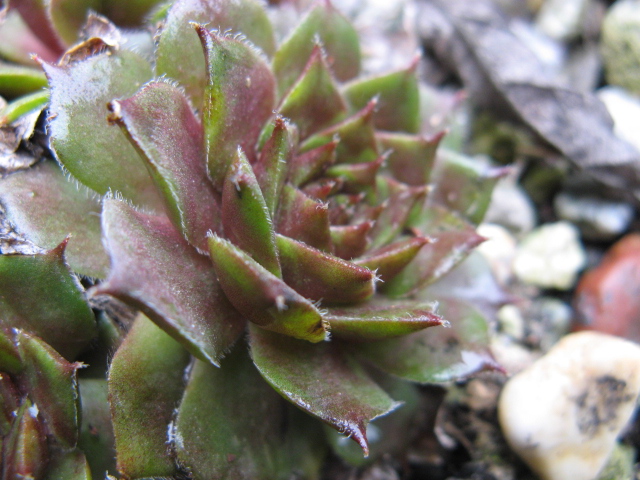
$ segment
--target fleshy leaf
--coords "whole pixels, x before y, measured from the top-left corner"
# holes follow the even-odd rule
[[[44,44],[48,46],[58,56],[64,51],[66,46],[60,37],[53,25],[49,16],[47,1],[43,0],[13,0],[11,6],[19,11],[22,18],[29,27],[31,31],[35,33]]]
[[[283,279],[299,293],[305,297],[317,301],[322,300],[328,303],[354,303],[364,301],[373,295],[375,291],[376,276],[372,271],[328,254],[295,240],[282,235],[277,235],[276,240],[281,260]]]
[[[446,300],[439,304],[439,314],[452,323],[449,328],[441,327],[428,329],[398,338],[354,345],[354,351],[384,371],[408,380],[420,383],[447,383],[465,379],[483,370],[499,369],[489,350],[489,338],[487,322],[483,316],[466,304],[452,300]]]
[[[203,93],[208,83],[208,79],[201,44],[191,22],[207,24],[221,32],[243,33],[254,44],[270,55],[275,51],[275,41],[271,25],[262,6],[255,0],[239,0],[232,2],[220,0],[187,0],[174,3],[169,11],[158,41],[156,56],[156,76],[164,75],[179,82],[200,111],[203,104]]]
[[[285,398],[303,410],[327,423],[340,432],[353,438],[362,448],[366,457],[368,453],[368,442],[366,436],[366,425],[373,419],[389,412],[399,406],[380,387],[369,378],[357,362],[344,354],[333,341],[312,346],[305,342],[250,326],[250,344],[253,361],[265,380]]]
[[[66,448],[74,447],[78,439],[79,411],[76,371],[81,364],[69,363],[47,344],[37,337],[19,331],[16,336],[16,341],[22,361],[25,366],[24,374],[30,386],[29,395],[31,399],[37,407],[39,416],[46,422],[46,427],[59,443]]]
[[[134,1],[128,0],[111,0],[103,2],[101,12],[110,19],[119,25],[131,27],[139,25],[151,9],[163,0],[138,0]]]
[[[23,366],[16,346],[13,337],[14,335],[5,330],[4,328],[0,328],[0,372],[3,372],[14,375],[20,372],[23,368]],[[0,433],[0,435],[4,435],[4,433]]]
[[[8,2],[4,2],[5,8],[3,12],[2,24],[0,26],[0,54],[3,59],[20,64],[30,66],[34,66],[38,63],[30,56],[35,53],[43,60],[52,62],[57,60],[61,52],[56,45],[47,45],[33,33],[26,24],[16,9],[7,10]]]
[[[183,381],[184,371],[190,360],[188,352],[178,343],[143,315],[139,315],[129,333],[114,357],[109,372],[109,393],[116,443],[118,471],[131,478],[171,476],[176,474],[176,466],[166,446],[170,439],[168,429],[184,389]]]
[[[125,133],[144,158],[152,178],[161,193],[171,220],[191,244],[202,250],[206,250],[206,233],[218,225],[219,212],[214,190],[207,176],[203,140],[203,128],[187,99],[177,87],[162,81],[154,81],[147,84],[134,96],[124,100],[114,100],[108,105],[111,111],[110,120],[120,125]]]
[[[208,81],[205,91],[203,111],[203,120],[209,175],[215,186],[220,189],[229,165],[235,156],[238,147],[242,148],[252,164],[256,159],[255,146],[263,126],[271,116],[275,100],[275,80],[269,67],[255,49],[243,41],[208,31],[203,25],[195,25],[204,49],[207,69]]]
[[[7,327],[19,328],[38,336],[44,340],[67,359],[74,359],[98,333],[93,314],[76,279],[69,271],[64,261],[63,254],[66,242],[43,255],[24,256],[20,255],[0,255],[0,325]]]
[[[105,201],[103,208],[103,230],[112,265],[108,279],[94,288],[93,294],[109,294],[141,310],[163,329],[181,343],[194,355],[215,365],[243,331],[244,323],[237,313],[228,302],[220,289],[209,261],[206,256],[198,254],[165,217],[140,213],[124,202],[110,199]]]
[[[42,480],[92,480],[92,476],[87,461],[83,452],[77,449],[72,450],[58,455],[51,459],[47,467],[47,473]],[[100,472],[102,475],[104,472]]]
[[[46,77],[41,70],[29,67],[0,62],[0,95],[6,98],[13,98],[21,96],[46,87],[47,83]]]
[[[371,191],[375,187],[377,174],[386,158],[384,155],[374,161],[370,162],[350,164],[341,163],[328,168],[325,176],[338,178],[342,180],[342,191],[346,193],[355,193]]]
[[[128,97],[134,94],[142,84],[151,78],[152,72],[148,62],[136,54],[125,50],[117,52],[106,52],[66,66],[56,66],[44,63],[42,64],[51,86],[51,101],[49,109],[51,145],[58,159],[72,175],[82,183],[100,194],[105,194],[109,190],[119,192],[126,198],[141,206],[157,209],[161,204],[160,197],[140,156],[120,129],[108,126],[106,104],[115,98]]]
[[[342,226],[331,226],[330,231],[333,248],[333,253],[337,256],[346,260],[350,260],[363,254],[369,245],[368,234],[374,223],[373,221],[366,221],[358,224]]]
[[[443,319],[434,312],[433,304],[406,303],[388,304],[377,302],[370,303],[366,305],[339,309],[330,309],[325,316],[331,327],[332,336],[341,339],[346,339],[352,341],[365,341],[378,340],[405,335],[429,327],[443,325]]]
[[[277,253],[272,220],[266,203],[252,168],[243,152],[239,149],[227,173],[222,192],[222,225],[226,238],[248,254],[260,264],[277,277],[281,277],[280,266]]]
[[[46,471],[49,455],[49,451],[43,427],[38,417],[38,409],[26,398],[23,403],[15,413],[13,424],[8,436],[3,439],[3,478],[11,479],[41,478]]]
[[[388,131],[400,131],[408,133],[417,133],[420,127],[420,98],[416,73],[419,58],[418,56],[407,69],[357,80],[345,86],[343,92],[350,104],[353,112],[364,108],[371,99],[375,97],[378,99],[378,107],[373,119],[376,129]]]
[[[377,132],[376,137],[383,151],[390,151],[386,164],[390,171],[396,179],[412,186],[419,186],[427,184],[430,178],[438,146],[444,135],[444,131],[429,138],[416,135],[410,135],[399,133]]]
[[[21,118],[30,114],[42,111],[47,105],[49,98],[49,92],[46,90],[40,90],[28,94],[12,101],[0,110],[0,126],[5,126],[17,121]]]
[[[335,151],[339,142],[337,139],[324,145],[295,156],[289,167],[289,182],[296,187],[303,185],[319,176],[330,166],[336,161]]]
[[[62,40],[67,45],[72,45],[77,41],[80,28],[84,25],[89,10],[99,11],[102,3],[100,0],[47,0],[47,14],[53,27]],[[133,4],[139,2],[129,2]]]
[[[276,232],[292,238],[324,251],[330,251],[331,242],[329,226],[328,208],[326,204],[314,200],[287,183],[284,187],[276,221]]]
[[[268,271],[244,252],[231,243],[213,234],[209,239],[211,258],[221,286],[229,300],[240,313],[248,319],[264,328],[312,342],[320,342],[326,339],[326,327],[318,310],[313,304],[290,287],[285,282]]]
[[[344,100],[340,94],[322,52],[319,46],[315,46],[310,56],[307,64],[300,77],[283,99],[278,109],[280,114],[295,123],[299,130],[301,139],[305,139],[314,133],[335,123],[345,116],[347,108]]]
[[[303,70],[318,41],[332,62],[332,68],[338,80],[343,81],[349,80],[357,75],[360,69],[360,51],[358,35],[355,29],[345,17],[327,0],[318,2],[283,43],[275,54],[273,62],[273,68],[278,80],[278,90],[280,98],[294,84]]]
[[[431,242],[431,239],[424,237],[414,237],[408,239],[399,241],[382,248],[369,252],[364,256],[354,260],[355,264],[360,265],[375,271],[383,282],[387,282],[394,277],[412,261],[424,245]]]

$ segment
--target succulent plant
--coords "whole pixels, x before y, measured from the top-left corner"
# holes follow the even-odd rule
[[[3,430],[4,479],[15,471],[37,478],[88,478],[85,454],[96,476],[111,468],[110,427],[112,423],[118,472],[125,478],[165,477],[218,478],[317,478],[328,443],[344,458],[360,463],[350,447],[318,421],[353,439],[370,458],[406,448],[405,434],[420,396],[414,384],[444,384],[496,366],[488,350],[485,319],[459,296],[462,287],[444,277],[483,240],[473,229],[485,213],[493,185],[502,171],[475,164],[462,155],[436,149],[443,134],[423,136],[415,61],[404,70],[359,79],[360,52],[356,30],[328,0],[315,4],[278,47],[264,8],[252,0],[179,0],[156,11],[148,22],[156,43],[131,40],[145,33],[124,33],[103,17],[91,15],[80,40],[56,61],[40,61],[48,81],[47,130],[51,151],[62,168],[49,159],[1,179],[0,199],[11,233],[36,249],[31,255],[0,256],[0,359],[4,405]],[[111,297],[141,312],[130,326],[117,315],[91,313],[76,275],[82,278],[94,307],[114,304]],[[53,404],[42,396],[47,387],[64,393],[65,400]],[[77,387],[78,357],[90,365]],[[47,378],[43,364],[55,363],[57,370]],[[74,435],[59,432],[62,417]],[[65,48],[77,37],[65,29]],[[373,438],[366,426],[378,416]],[[79,419],[77,397],[82,399],[83,423]],[[105,413],[107,383],[111,418]],[[33,354],[24,345],[33,345],[45,353]],[[109,357],[108,381],[101,366]],[[23,454],[28,441],[39,447]]]

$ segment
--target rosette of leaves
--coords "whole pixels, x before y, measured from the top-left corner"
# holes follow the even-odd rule
[[[359,79],[360,49],[355,28],[327,0],[316,4],[278,47],[263,7],[252,0],[179,0],[153,18],[156,41],[152,59],[140,53],[108,21],[109,42],[97,34],[71,49],[59,63],[41,61],[50,89],[48,128],[51,149],[65,173],[49,160],[3,179],[0,197],[8,221],[28,242],[63,253],[72,271],[95,281],[88,295],[96,301],[111,296],[142,312],[125,335],[117,324],[101,317],[99,341],[115,351],[107,375],[118,471],[126,478],[190,476],[194,478],[289,478],[293,470],[302,478],[317,478],[327,442],[344,458],[361,461],[327,426],[352,439],[369,458],[406,448],[411,415],[420,402],[415,384],[446,384],[495,365],[488,351],[484,318],[456,296],[457,286],[440,282],[440,311],[436,311],[430,288],[483,241],[473,230],[486,211],[492,187],[500,173],[450,152],[435,153],[441,135],[422,136],[416,67]],[[64,332],[60,349],[76,338],[84,349],[96,334],[78,335],[79,328],[62,319],[39,321],[48,309],[11,316],[7,314],[26,294],[10,280],[4,290],[17,292],[1,313],[3,326],[34,331],[46,341],[57,332]],[[36,289],[49,283],[43,275],[29,284]],[[373,431],[366,426],[380,416]],[[82,348],[67,353],[73,360]]]

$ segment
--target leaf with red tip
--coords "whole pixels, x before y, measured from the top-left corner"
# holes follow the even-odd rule
[[[183,380],[184,372],[190,360],[188,352],[179,344],[143,315],[139,315],[112,361],[109,371],[109,394],[116,445],[118,471],[131,478],[170,476],[177,474],[175,463],[167,448],[169,426],[184,390]]]
[[[326,174],[329,177],[333,177],[341,179],[343,183],[343,191],[346,193],[355,193],[371,191],[375,187],[377,175],[379,170],[387,156],[381,156],[376,160],[371,162],[350,164],[346,164],[342,163],[331,167],[327,169]]]
[[[278,49],[273,60],[273,68],[278,80],[278,92],[281,97],[296,81],[303,70],[318,41],[327,55],[331,60],[332,69],[339,81],[346,81],[357,76],[360,69],[360,51],[358,34],[349,21],[327,0],[317,2],[314,8],[310,11]]]
[[[6,438],[3,438],[3,478],[10,479],[18,479],[41,478],[46,471],[49,458],[49,450],[43,426],[38,418],[38,409],[27,398],[16,412],[11,430]]]
[[[312,199],[296,188],[288,184],[284,186],[276,221],[276,232],[297,240],[324,251],[330,251],[331,243],[329,224],[328,209],[327,205]]]
[[[376,276],[372,271],[328,254],[302,243],[282,235],[277,235],[276,239],[281,261],[283,279],[299,293],[304,296],[313,300],[329,303],[354,303],[366,300],[375,293]]]
[[[172,222],[191,244],[204,251],[207,247],[206,233],[219,225],[219,215],[215,192],[207,176],[203,139],[203,128],[184,94],[176,87],[164,81],[151,81],[144,86],[134,96],[127,99],[113,101],[108,105],[111,111],[110,120],[120,125],[129,139],[144,159],[154,182],[162,196]]]
[[[110,199],[105,201],[103,209],[103,229],[106,243],[112,262],[112,269],[106,281],[93,288],[92,294],[109,294],[142,311],[194,355],[215,365],[242,333],[244,323],[238,314],[228,302],[220,288],[208,258],[198,253],[173,226],[167,218],[140,213],[124,202]]]
[[[355,264],[360,265],[375,271],[376,273],[383,282],[388,282],[407,266],[415,257],[424,245],[432,242],[431,238],[423,237],[415,237],[399,241],[373,251],[369,251],[366,255],[353,261]]]
[[[365,252],[369,245],[368,234],[374,223],[373,221],[366,221],[358,224],[342,226],[331,226],[330,231],[333,248],[333,252],[337,257],[349,260],[353,258],[358,257]]]
[[[42,65],[51,85],[51,101],[49,109],[51,145],[58,159],[72,175],[82,183],[100,194],[110,191],[119,192],[137,205],[153,208],[162,208],[161,200],[142,159],[119,128],[108,126],[106,104],[115,98],[128,97],[134,94],[142,84],[152,77],[150,64],[140,56],[129,51],[122,50],[118,52],[109,51],[66,66]]]
[[[442,132],[429,138],[423,136],[398,133],[377,132],[376,137],[382,150],[390,152],[387,159],[386,166],[396,179],[409,185],[416,186],[421,186],[428,183],[431,175],[438,145],[446,132]]]
[[[416,73],[419,57],[416,57],[408,68],[398,71],[356,80],[345,86],[343,92],[352,107],[353,112],[365,107],[370,100],[374,97],[378,99],[378,108],[373,118],[374,124],[377,129],[388,131],[399,131],[409,133],[418,133],[420,126],[420,97]]]
[[[208,83],[208,77],[202,52],[202,46],[192,25],[193,22],[211,26],[222,32],[241,33],[270,56],[275,50],[275,41],[271,25],[262,4],[254,0],[238,0],[231,2],[220,0],[183,0],[172,5],[169,11],[159,36],[156,54],[156,76],[164,75],[179,82],[184,88],[198,110],[202,109],[204,99],[203,94]]]
[[[335,162],[336,158],[335,151],[339,142],[337,139],[324,145],[295,156],[290,164],[288,180],[293,185],[298,187],[318,177],[330,166]]]
[[[322,146],[334,141],[336,137],[340,140],[336,150],[337,163],[355,163],[375,161],[379,155],[379,151],[372,119],[376,106],[376,101],[371,101],[364,109],[341,122],[308,138],[300,147],[303,152]]]
[[[202,25],[196,25],[196,30],[201,40],[205,56],[208,80],[205,92],[203,111],[203,119],[209,174],[216,188],[221,189],[228,166],[235,156],[238,147],[242,148],[252,164],[256,159],[255,146],[263,126],[272,115],[275,99],[275,80],[269,67],[254,48],[240,40],[209,31]]]
[[[330,309],[325,316],[331,327],[332,337],[358,342],[365,341],[379,340],[406,335],[429,327],[442,325],[445,321],[433,311],[433,304],[420,304],[415,302],[394,304],[386,304],[378,302],[373,302],[366,305],[340,309]]]
[[[251,325],[250,332],[251,355],[256,366],[265,380],[283,396],[295,405],[353,439],[361,446],[366,457],[368,453],[368,442],[366,436],[366,425],[375,418],[384,415],[399,406],[374,382],[368,377],[359,364],[340,350],[337,342],[332,342],[313,345],[267,331]]]
[[[209,238],[211,258],[221,286],[229,300],[240,313],[248,319],[264,328],[287,335],[312,342],[319,342],[325,340],[327,335],[326,326],[319,311],[313,304],[290,287],[282,280],[271,273],[254,260],[247,254],[228,241],[214,235]]]
[[[277,277],[281,277],[280,265],[276,248],[272,219],[252,168],[243,152],[239,150],[230,166],[224,183],[222,195],[222,226],[226,238],[248,254],[256,261]]]
[[[81,364],[67,362],[50,346],[37,337],[19,330],[16,336],[16,342],[21,359],[25,367],[23,374],[29,385],[29,396],[37,407],[38,415],[43,419],[50,434],[54,436],[57,441],[66,448],[74,447],[78,439],[79,415],[76,371]]]
[[[440,304],[439,313],[452,324],[449,328],[441,327],[428,329],[398,338],[354,345],[354,351],[384,371],[408,380],[420,383],[448,383],[465,379],[483,370],[500,370],[489,350],[489,337],[486,319],[470,306],[461,302],[448,300]]]
[[[345,116],[347,109],[345,102],[339,92],[320,47],[315,46],[300,77],[283,99],[278,109],[279,113],[293,122],[298,127],[301,139],[305,139],[311,135],[337,122]]]
[[[84,293],[76,278],[70,273],[64,261],[65,241],[59,246],[43,255],[24,256],[20,255],[0,255],[0,325],[9,327],[22,329],[40,337],[68,359],[74,359],[98,333],[93,314],[84,297]]]
[[[93,277],[105,278],[109,264],[107,255],[101,243],[101,230],[99,217],[101,209],[100,202],[85,189],[79,188],[66,178],[58,166],[51,162],[43,162],[26,171],[19,171],[0,180],[0,202],[4,208],[7,219],[29,240],[40,247],[50,249],[56,247],[65,237],[70,236],[64,256],[74,272]]]

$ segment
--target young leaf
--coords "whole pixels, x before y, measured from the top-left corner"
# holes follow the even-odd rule
[[[374,223],[373,221],[366,221],[354,225],[338,226],[331,225],[330,229],[331,239],[333,247],[333,252],[337,257],[349,260],[360,256],[365,252],[369,245],[368,234]]]
[[[339,141],[335,140],[324,145],[295,156],[290,164],[288,180],[294,186],[299,187],[318,177],[329,167],[335,162],[336,158],[335,152]]]
[[[413,260],[423,246],[431,242],[431,239],[424,237],[415,237],[399,241],[385,247],[369,252],[364,256],[352,261],[356,264],[374,270],[383,282],[388,282],[393,278]]]
[[[46,471],[49,458],[49,451],[43,426],[38,418],[38,410],[27,397],[15,414],[11,430],[6,438],[3,438],[3,477],[9,479],[41,478]]]
[[[431,175],[437,148],[444,135],[444,131],[429,138],[417,135],[410,135],[399,133],[377,132],[376,137],[380,145],[381,151],[390,151],[386,163],[387,167],[394,177],[398,180],[412,186],[421,186],[428,183]]]
[[[6,98],[15,98],[47,87],[47,81],[46,77],[42,71],[34,68],[6,63],[2,61],[0,64],[0,94]]]

